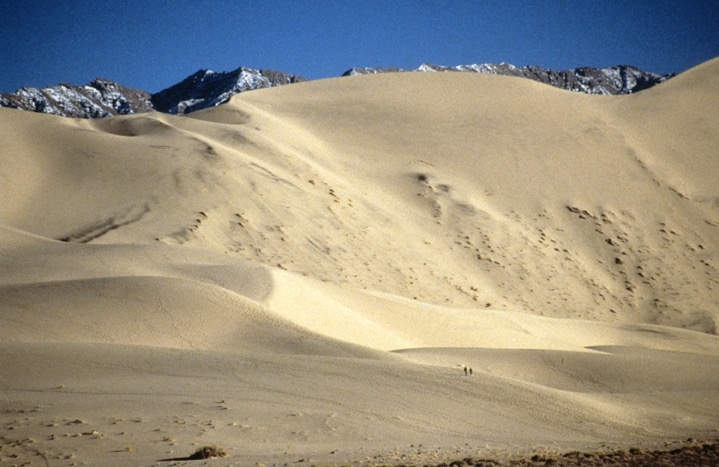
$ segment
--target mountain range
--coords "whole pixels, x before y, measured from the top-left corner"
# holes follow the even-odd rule
[[[83,86],[62,83],[57,86],[42,88],[24,87],[13,93],[0,94],[0,106],[76,118],[97,118],[154,111],[175,114],[184,114],[226,103],[233,95],[246,91],[308,81],[302,76],[266,69],[256,69],[241,67],[229,72],[218,72],[206,69],[200,70],[175,85],[154,94],[143,90],[133,89],[106,79],[98,78]],[[415,70],[406,70],[398,68],[353,68],[343,73],[342,77],[349,76],[394,72],[467,72],[522,77],[574,92],[606,95],[629,94],[644,90],[670,79],[675,74],[658,74],[643,71],[635,67],[626,65],[603,68],[584,67],[561,71],[557,71],[536,66],[519,67],[506,63],[462,65],[453,67],[422,64]]]

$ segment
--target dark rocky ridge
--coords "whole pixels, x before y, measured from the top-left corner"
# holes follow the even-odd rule
[[[307,81],[301,76],[270,70],[259,70],[242,67],[230,72],[215,72],[211,70],[200,70],[177,84],[154,94],[132,88],[104,79],[96,79],[84,86],[64,84],[45,88],[22,88],[11,94],[0,94],[0,106],[77,118],[96,118],[153,111],[176,114],[184,114],[225,103],[235,94],[246,91]],[[673,76],[644,72],[633,66],[619,66],[608,68],[595,68],[587,67],[561,71],[550,70],[535,66],[517,67],[510,64],[480,64],[451,67],[423,64],[414,72],[470,72],[523,77],[571,91],[593,94],[628,94],[644,90],[665,81]],[[352,68],[341,76],[408,71],[397,68]]]

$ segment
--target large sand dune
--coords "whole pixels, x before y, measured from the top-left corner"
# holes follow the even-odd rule
[[[381,74],[312,82],[240,94],[226,105],[182,117],[148,114],[87,121],[0,109],[0,387],[0,462],[60,465],[176,465],[201,445],[218,444],[230,455],[216,465],[285,464],[432,463],[468,455],[499,458],[534,449],[566,450],[658,445],[687,437],[716,439],[719,428],[719,117],[719,60],[713,60],[640,94],[614,97],[575,94],[518,78],[456,73]]]

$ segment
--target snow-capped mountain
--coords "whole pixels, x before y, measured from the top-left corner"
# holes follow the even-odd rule
[[[645,72],[635,67],[625,65],[606,68],[581,67],[570,70],[558,71],[543,68],[536,66],[527,66],[519,67],[505,63],[498,64],[481,64],[463,65],[451,67],[426,64],[422,64],[415,70],[404,70],[396,68],[352,68],[342,75],[347,76],[392,72],[414,71],[419,72],[470,72],[521,77],[530,79],[571,91],[592,94],[614,95],[619,94],[628,94],[646,89],[669,79],[673,74],[663,75]]]
[[[11,94],[0,94],[0,106],[70,117],[83,118],[98,118],[121,114],[127,114],[152,111],[153,107],[150,101],[150,93],[135,89],[129,88],[109,80],[99,78],[84,86],[77,86],[63,83],[57,86],[39,89],[30,87],[24,87]]]
[[[158,111],[166,113],[183,114],[222,104],[238,93],[258,89],[306,81],[302,76],[270,70],[260,70],[241,67],[229,72],[217,72],[210,70],[200,70],[177,84],[154,94],[132,88],[104,79],[96,79],[84,86],[65,84],[44,88],[22,88],[11,94],[0,94],[0,106],[77,118],[99,118],[114,115]],[[341,76],[407,71],[424,72],[470,72],[514,76],[531,79],[571,91],[593,94],[628,94],[646,89],[671,78],[673,74],[663,75],[645,72],[633,66],[619,66],[607,68],[577,68],[572,70],[556,71],[534,66],[518,67],[506,63],[462,65],[452,67],[423,64],[415,70],[405,70],[397,68],[352,68]]]
[[[200,70],[179,83],[171,87],[152,95],[151,101],[155,110],[166,113],[183,114],[222,104],[226,102],[235,94],[246,91],[306,81],[304,77],[270,70],[258,70],[241,67],[231,72],[217,72],[210,70]]]

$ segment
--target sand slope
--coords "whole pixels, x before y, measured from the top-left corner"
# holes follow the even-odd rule
[[[601,446],[658,445],[669,439],[715,438],[719,424],[718,268],[719,264],[719,120],[714,103],[719,95],[719,60],[711,61],[638,95],[610,97],[574,94],[516,78],[453,73],[372,75],[305,83],[242,94],[223,106],[181,117],[153,113],[85,122],[0,108],[0,322],[1,462],[61,465],[169,465],[205,444],[219,444],[230,454],[216,465],[259,463],[426,463],[468,454],[501,456],[534,448],[577,449]]]

